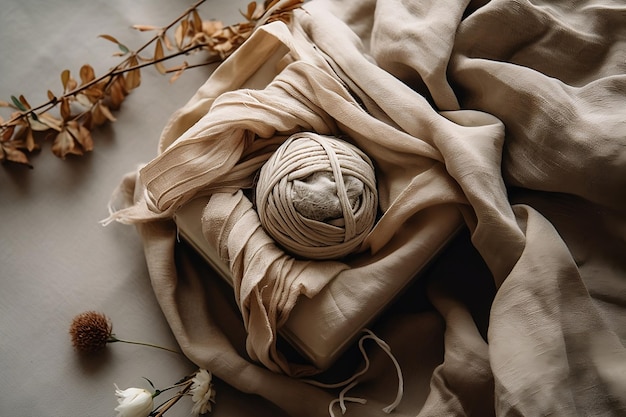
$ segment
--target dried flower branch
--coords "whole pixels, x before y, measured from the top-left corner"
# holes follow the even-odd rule
[[[115,409],[119,417],[161,417],[183,397],[190,397],[193,404],[190,415],[196,416],[210,412],[214,403],[216,395],[212,380],[213,374],[205,369],[199,369],[192,375],[187,375],[174,384],[164,389],[157,389],[149,379],[145,378],[152,388],[152,393],[144,389],[132,387],[122,390],[115,384],[115,393],[118,398],[118,405]],[[96,353],[102,351],[108,343],[121,342],[157,348],[176,353],[181,353],[171,349],[148,343],[123,340],[117,338],[112,332],[112,323],[106,315],[95,311],[86,311],[74,317],[69,330],[72,344],[79,353]],[[159,405],[155,407],[153,399],[172,389],[179,389],[174,395]]]
[[[117,338],[112,331],[112,325],[108,317],[101,313],[94,311],[87,311],[74,317],[69,330],[72,344],[78,352],[87,354],[96,353],[104,349],[107,344],[117,342],[145,346],[165,350],[174,353],[180,353],[179,351],[165,347],[144,342],[126,340]]]
[[[118,417],[161,417],[183,397],[190,396],[193,403],[191,415],[196,416],[210,412],[215,401],[215,390],[213,386],[213,374],[205,369],[199,369],[196,373],[184,377],[173,385],[163,389],[157,389],[149,378],[144,378],[153,389],[153,393],[141,388],[129,388],[122,390],[115,385],[115,394],[118,398],[118,405],[115,409],[118,413]],[[157,348],[176,353],[180,352],[160,346],[142,342],[136,342],[118,339],[113,333],[113,325],[106,315],[93,311],[87,311],[74,317],[70,326],[70,334],[74,348],[80,353],[96,353],[102,351],[108,343],[121,342]],[[178,388],[178,392],[155,408],[153,399],[166,392]]]
[[[119,52],[113,54],[124,58],[120,63],[98,78],[92,66],[84,64],[79,71],[80,84],[66,68],[60,76],[63,89],[61,94],[54,94],[51,90],[47,91],[48,101],[33,108],[23,95],[11,96],[9,101],[0,101],[0,106],[12,109],[12,113],[6,122],[0,115],[0,163],[11,162],[32,167],[27,156],[40,149],[40,141],[53,137],[51,151],[63,160],[67,155],[81,155],[94,149],[92,131],[99,126],[117,120],[112,112],[119,110],[127,95],[141,85],[141,69],[153,65],[160,74],[172,74],[169,82],[174,82],[188,69],[223,61],[248,39],[255,29],[264,24],[275,21],[289,22],[292,10],[301,6],[303,0],[267,0],[261,5],[251,2],[242,14],[246,21],[225,27],[219,20],[202,20],[197,9],[207,0],[200,0],[166,26],[135,25],[134,29],[144,32],[155,32],[154,36],[134,51],[111,35],[105,34],[99,36],[117,45]],[[204,50],[207,55],[202,64],[190,64],[186,61],[168,68],[164,63],[174,58],[193,53]],[[148,57],[141,54],[149,50],[153,51]],[[57,116],[49,113],[57,108]]]
[[[183,378],[175,384],[163,389],[156,389],[153,383],[149,379],[144,378],[150,385],[154,391],[153,393],[141,388],[137,388],[133,387],[122,390],[115,385],[116,390],[115,393],[118,398],[118,405],[114,410],[119,412],[118,417],[161,417],[177,403],[182,397],[191,397],[193,404],[190,415],[194,417],[205,414],[212,411],[212,406],[215,402],[216,393],[212,382],[213,374],[205,369],[199,369],[195,374],[187,376]],[[166,392],[178,388],[178,392],[155,408],[154,403],[154,399]]]

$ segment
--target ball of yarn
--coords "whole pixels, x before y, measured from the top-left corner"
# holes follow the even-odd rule
[[[289,137],[266,162],[261,169],[256,188],[256,205],[261,224],[269,235],[285,249],[295,255],[316,260],[341,258],[356,250],[374,225],[376,218],[378,201],[374,168],[370,159],[358,148],[342,140],[309,132],[300,132]]]

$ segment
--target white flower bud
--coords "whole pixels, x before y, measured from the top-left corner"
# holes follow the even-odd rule
[[[130,388],[123,390],[119,389],[115,384],[116,391],[115,393],[118,398],[118,405],[115,409],[118,413],[118,417],[147,417],[152,411],[154,406],[152,394],[147,390],[139,388]]]

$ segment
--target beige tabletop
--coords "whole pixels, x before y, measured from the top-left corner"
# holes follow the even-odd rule
[[[93,132],[94,150],[81,157],[55,158],[48,139],[30,161],[34,168],[9,164],[0,167],[0,416],[85,417],[116,416],[115,386],[163,389],[198,368],[180,354],[117,342],[91,358],[76,353],[68,331],[74,316],[91,309],[108,315],[116,337],[176,348],[174,333],[190,358],[213,369],[217,394],[213,417],[308,415],[339,415],[339,397],[349,396],[347,416],[378,416],[394,404],[394,416],[585,415],[625,415],[626,411],[626,259],[626,169],[624,105],[626,87],[624,5],[614,0],[591,0],[583,2],[419,0],[414,2],[319,0],[296,12],[292,30],[273,29],[289,44],[306,46],[302,57],[286,56],[281,88],[248,97],[287,98],[291,111],[325,117],[332,113],[345,129],[363,138],[380,131],[373,143],[393,151],[379,160],[387,176],[389,205],[383,225],[413,232],[408,223],[449,204],[462,211],[466,226],[420,278],[371,327],[394,355],[374,346],[368,349],[372,366],[342,393],[272,372],[251,360],[244,327],[230,290],[188,246],[174,244],[174,229],[144,227],[148,257],[135,227],[115,223],[102,227],[111,195],[126,173],[155,158],[160,134],[172,112],[184,105],[212,73],[209,67],[192,69],[172,84],[152,67],[142,70],[141,86],[132,92],[114,115],[118,120]],[[0,101],[24,96],[33,107],[48,100],[47,91],[61,95],[61,73],[68,68],[77,79],[80,67],[89,63],[99,75],[120,62],[116,45],[97,36],[107,33],[133,50],[153,35],[132,30],[132,24],[164,26],[190,6],[192,1],[152,0],[4,0],[0,15]],[[200,10],[201,17],[241,23],[248,0],[209,0]],[[364,361],[354,344],[321,380],[334,383],[354,374]],[[168,412],[166,417],[189,417],[192,401],[185,397]],[[184,177],[205,167],[177,165]],[[220,103],[246,105],[236,93]],[[312,72],[309,58],[324,64]],[[197,295],[201,303],[188,304],[188,297]],[[282,110],[273,100],[266,108]],[[345,297],[358,306],[360,299]]]
[[[94,150],[84,156],[59,159],[52,154],[50,141],[44,142],[41,151],[30,159],[34,169],[13,165],[2,166],[0,177],[0,283],[0,320],[2,379],[0,390],[0,416],[112,416],[117,404],[113,386],[150,388],[143,376],[161,389],[195,369],[183,356],[139,346],[119,344],[110,345],[104,354],[90,359],[83,358],[73,350],[68,332],[73,316],[88,310],[100,311],[111,319],[114,333],[119,337],[174,347],[175,342],[151,291],[141,243],[134,228],[116,224],[104,227],[98,222],[106,216],[109,197],[123,175],[154,156],[161,129],[172,112],[184,104],[211,72],[207,67],[186,72],[174,85],[150,67],[143,71],[142,85],[129,96],[116,116],[117,121],[93,132]],[[140,45],[152,35],[131,30],[133,24],[165,25],[191,5],[191,1],[144,0],[132,1],[114,0],[85,2],[36,0],[26,1],[3,1],[0,28],[2,47],[0,94],[2,101],[23,94],[33,106],[47,100],[46,91],[61,92],[61,71],[68,68],[77,78],[79,68],[88,62],[99,75],[120,61],[116,46],[97,35],[110,34],[131,48]],[[217,381],[220,406],[214,410],[214,416],[259,415],[269,406],[260,407],[257,398],[243,397]],[[213,0],[199,10],[204,19],[215,18],[228,24],[243,21],[239,9],[245,10],[246,1]],[[188,416],[192,401],[185,399],[168,412],[168,416]],[[2,115],[6,120],[10,114],[6,110]]]

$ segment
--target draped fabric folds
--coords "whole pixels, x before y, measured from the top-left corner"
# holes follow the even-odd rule
[[[458,266],[452,275],[435,276],[428,294],[438,316],[427,313],[387,317],[378,328],[397,354],[405,376],[405,398],[395,412],[400,416],[532,415],[625,415],[626,409],[626,169],[626,7],[621,1],[601,0],[533,1],[369,0],[354,2],[314,0],[295,12],[290,26],[276,22],[263,27],[217,70],[182,109],[174,114],[163,133],[158,156],[125,182],[126,189],[135,191],[135,204],[112,214],[112,219],[139,223],[155,293],[186,356],[240,390],[264,396],[290,416],[325,416],[334,394],[284,374],[301,375],[276,349],[272,327],[285,320],[299,295],[311,297],[328,282],[302,283],[300,272],[323,267],[329,280],[348,266],[340,262],[312,264],[290,258],[269,243],[254,218],[246,219],[250,203],[239,189],[251,186],[254,173],[289,134],[300,130],[347,137],[372,158],[376,169],[381,217],[362,245],[362,254],[377,254],[394,242],[406,221],[450,204],[459,208],[496,295],[492,297],[482,282]],[[271,285],[295,288],[270,308],[254,279],[237,281],[236,294],[248,330],[259,328],[246,343],[265,344],[263,348],[247,347],[252,361],[222,332],[213,308],[192,312],[190,305],[211,305],[213,297],[193,265],[176,265],[173,245],[175,230],[167,219],[191,198],[213,193],[213,209],[205,211],[206,236],[218,236],[219,222],[240,210],[241,230],[266,250],[265,266],[247,263],[245,246],[231,265],[241,278],[245,270],[289,272]],[[369,403],[348,405],[348,415],[378,415],[390,392],[383,382],[371,381],[359,392]],[[488,328],[472,316],[471,299],[489,311]],[[378,377],[383,381],[395,371],[378,358]],[[224,243],[214,242],[228,259],[237,240]],[[275,75],[267,86],[256,78],[267,69]],[[459,296],[457,285],[468,285],[472,290]]]

